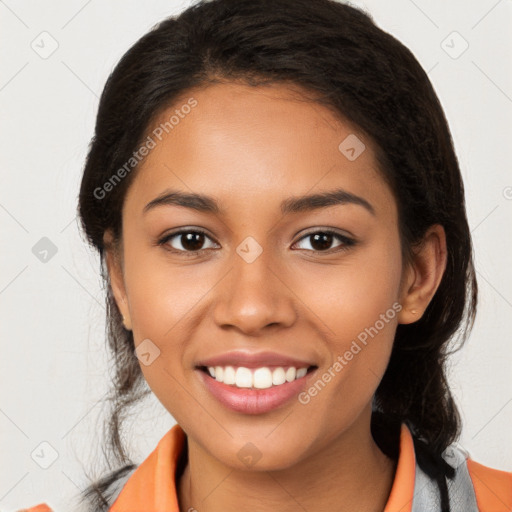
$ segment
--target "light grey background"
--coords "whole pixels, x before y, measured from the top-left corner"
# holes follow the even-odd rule
[[[104,346],[104,304],[97,256],[88,249],[78,231],[75,211],[82,166],[93,130],[99,95],[108,75],[124,52],[156,22],[185,8],[189,2],[153,0],[147,2],[82,0],[45,2],[0,0],[0,45],[3,54],[0,67],[1,149],[0,223],[1,227],[0,275],[1,396],[0,413],[0,511],[7,511],[45,501],[57,511],[68,510],[68,498],[84,485],[83,467],[92,473],[105,470],[97,463],[104,410],[99,402],[106,392],[109,367]],[[477,462],[512,472],[512,380],[511,376],[512,252],[512,176],[510,162],[512,111],[512,46],[510,39],[512,8],[511,0],[400,0],[386,1],[352,2],[369,10],[377,24],[407,45],[427,70],[448,117],[465,182],[468,215],[474,241],[481,300],[475,328],[464,349],[452,359],[451,381],[465,423],[461,443]],[[136,461],[141,462],[175,421],[152,396],[127,424]],[[38,244],[46,236],[58,251],[45,253]],[[58,458],[46,469],[40,466],[51,463],[53,454]]]

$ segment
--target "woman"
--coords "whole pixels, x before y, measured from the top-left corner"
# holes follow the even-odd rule
[[[330,0],[217,0],[198,2],[177,17],[162,21],[126,53],[106,83],[80,189],[79,214],[88,240],[100,253],[107,290],[109,345],[116,359],[115,406],[109,423],[112,458],[121,467],[82,493],[88,510],[209,512],[221,510],[496,511],[512,508],[512,473],[481,466],[454,444],[460,433],[460,418],[446,379],[445,360],[457,331],[466,339],[476,312],[477,290],[461,175],[446,119],[429,79],[409,50],[355,8]],[[124,409],[148,393],[145,382],[177,422],[143,463],[135,465],[126,454],[119,433]]]

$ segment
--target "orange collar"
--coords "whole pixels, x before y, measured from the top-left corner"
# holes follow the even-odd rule
[[[186,441],[186,435],[179,424],[175,424],[164,436],[150,455],[140,464],[126,483],[118,497],[108,511],[113,512],[133,512],[133,510],[143,510],[147,512],[179,512],[175,475],[178,460]],[[412,436],[406,425],[402,423],[400,437],[399,459],[394,481],[384,512],[411,512],[414,489],[415,471],[415,457]]]

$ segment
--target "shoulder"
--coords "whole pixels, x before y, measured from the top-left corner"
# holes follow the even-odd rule
[[[134,465],[129,468],[124,468],[124,471],[115,476],[116,477],[105,490],[104,496],[109,505],[112,505],[118,497],[124,486],[136,470],[138,466]]]
[[[469,474],[472,481],[479,509],[483,511],[496,512],[510,512],[512,509],[512,472],[503,471],[486,466],[468,458],[466,462]]]
[[[512,472],[504,471],[485,466],[473,460],[465,449],[454,443],[443,452],[442,457],[448,466],[454,469],[452,474],[447,473],[447,482],[445,487],[452,512],[512,512]],[[435,504],[435,510],[440,510],[440,504],[443,499],[443,489],[426,464],[421,465],[416,458],[414,485],[411,512],[422,512],[426,510],[434,510],[431,505]]]
[[[138,465],[131,463],[115,470],[105,475],[86,489],[85,493],[89,508],[88,510],[96,510],[106,505],[111,506],[117,498],[126,483],[138,467]]]

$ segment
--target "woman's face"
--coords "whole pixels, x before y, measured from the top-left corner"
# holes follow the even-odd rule
[[[246,454],[252,455],[257,469],[286,468],[330,445],[339,435],[348,434],[359,421],[369,421],[372,398],[388,363],[402,300],[402,264],[395,198],[378,171],[371,143],[350,125],[340,121],[327,108],[301,99],[284,85],[252,87],[228,82],[193,91],[158,118],[146,142],[150,150],[129,189],[123,206],[123,277],[113,278],[117,301],[134,336],[144,376],[155,395],[205,454],[234,467],[247,468]],[[234,351],[255,354],[270,352],[298,360],[317,369],[292,383],[293,396],[279,403],[280,385],[250,393],[271,393],[270,401],[248,401],[254,409],[241,411],[220,401],[205,382],[217,389],[226,389],[196,366],[202,361]],[[208,202],[190,199],[187,206],[168,199],[147,205],[170,192],[209,197]],[[306,201],[301,197],[344,191],[326,206],[324,201]],[[277,406],[263,406],[276,398]],[[185,233],[168,237],[180,229]]]

